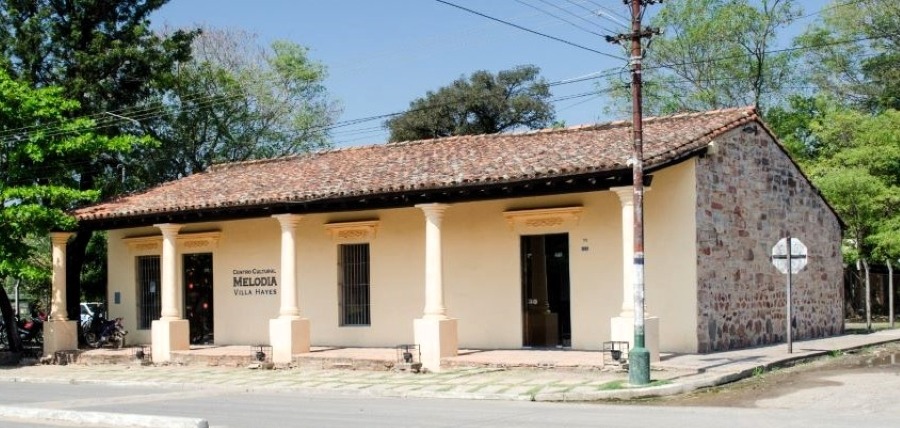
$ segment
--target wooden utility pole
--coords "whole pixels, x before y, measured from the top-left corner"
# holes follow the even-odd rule
[[[649,28],[641,29],[642,8],[649,4],[656,4],[658,0],[623,0],[627,5],[630,1],[632,25],[630,33],[607,37],[607,41],[618,43],[630,41],[630,63],[632,75],[633,145],[632,168],[634,195],[634,248],[633,253],[634,285],[634,345],[629,353],[629,383],[633,385],[645,385],[650,383],[650,354],[645,341],[645,324],[644,259],[643,185],[644,175],[643,170],[642,89],[642,64],[643,52],[642,39],[647,38],[659,32]]]

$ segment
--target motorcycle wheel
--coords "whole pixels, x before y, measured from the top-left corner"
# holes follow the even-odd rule
[[[88,332],[84,334],[84,338],[87,345],[92,348],[98,348],[99,346],[99,342],[97,337],[95,333],[92,332]]]

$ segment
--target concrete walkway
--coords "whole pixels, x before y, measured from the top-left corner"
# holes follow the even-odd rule
[[[768,369],[823,355],[900,340],[900,328],[863,335],[848,335],[794,343],[794,353],[788,354],[785,344],[711,354],[668,355],[652,368],[652,385],[644,387],[628,387],[625,369],[590,367],[577,364],[566,365],[562,357],[581,362],[583,352],[553,351],[543,354],[538,351],[489,351],[466,354],[488,360],[509,361],[513,352],[544,362],[526,368],[499,364],[481,364],[469,366],[457,360],[447,370],[437,373],[412,373],[408,372],[301,367],[271,370],[219,365],[141,365],[133,361],[126,364],[87,365],[83,364],[25,366],[0,369],[0,382],[91,383],[134,385],[161,385],[188,388],[238,387],[251,390],[275,388],[285,390],[398,397],[416,397],[550,401],[578,401],[620,399],[672,395],[726,383],[750,376],[756,371]]]

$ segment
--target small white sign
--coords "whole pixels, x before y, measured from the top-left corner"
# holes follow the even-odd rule
[[[798,238],[791,238],[790,251],[790,272],[793,274],[799,273],[807,264],[808,260],[808,248]],[[782,274],[788,274],[788,238],[782,238],[772,249],[772,263]]]

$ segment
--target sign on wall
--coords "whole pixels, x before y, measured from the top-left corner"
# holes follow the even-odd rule
[[[277,276],[277,272],[275,268],[254,268],[250,269],[233,269],[233,291],[235,296],[273,296],[277,295],[278,285]]]

